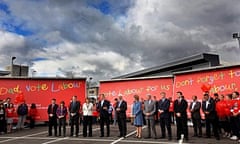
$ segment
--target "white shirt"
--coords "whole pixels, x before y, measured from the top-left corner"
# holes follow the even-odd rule
[[[93,108],[93,104],[91,103],[86,104],[88,103],[84,103],[83,106],[83,116],[92,116]]]
[[[192,105],[191,110],[193,110],[196,104],[196,101],[193,101]]]

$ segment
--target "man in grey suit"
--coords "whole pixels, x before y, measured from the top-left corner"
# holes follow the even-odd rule
[[[201,107],[201,103],[197,100],[197,96],[193,96],[192,98],[193,100],[190,105],[189,109],[191,113],[192,123],[193,121],[194,135],[192,136],[197,137],[202,137],[202,133],[201,118],[200,111]]]
[[[152,131],[155,137],[153,138],[157,139],[157,137],[155,125],[154,114],[156,110],[156,106],[155,101],[151,99],[151,95],[149,94],[147,95],[147,99],[144,103],[144,108],[143,113],[145,114],[146,122],[147,120],[148,132],[148,137],[145,138],[151,138],[151,131]]]

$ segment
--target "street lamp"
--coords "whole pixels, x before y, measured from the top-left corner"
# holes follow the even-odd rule
[[[232,34],[233,38],[238,40],[239,46],[240,49],[240,33],[238,32]]]
[[[38,72],[36,70],[32,70],[32,77],[34,77],[34,73]]]

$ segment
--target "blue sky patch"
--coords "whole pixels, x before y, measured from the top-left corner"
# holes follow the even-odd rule
[[[42,61],[49,60],[47,58],[40,57],[32,59],[32,61]]]
[[[6,13],[6,14],[10,14],[10,12],[7,5],[4,3],[0,1],[0,11],[2,11]]]
[[[93,3],[89,2],[88,5],[93,7],[99,10],[104,14],[106,15],[111,13],[111,6],[109,2],[105,1],[102,1],[98,3]]]

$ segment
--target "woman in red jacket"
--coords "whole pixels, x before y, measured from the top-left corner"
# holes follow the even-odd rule
[[[35,126],[35,121],[37,114],[36,104],[34,103],[32,103],[29,111],[29,117],[28,115],[30,122],[30,128],[34,128]]]

